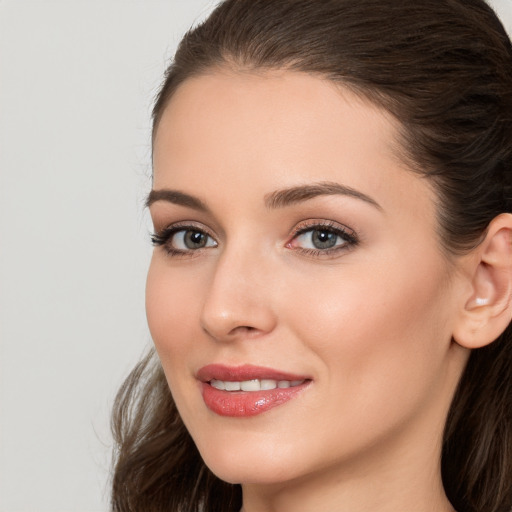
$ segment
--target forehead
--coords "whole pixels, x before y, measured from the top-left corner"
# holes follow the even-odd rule
[[[371,142],[394,145],[399,125],[398,121],[387,112],[361,95],[357,95],[346,87],[315,75],[299,72],[279,70],[261,71],[237,71],[221,68],[210,73],[189,78],[177,88],[165,109],[155,135],[155,147],[162,140],[161,133],[165,130],[167,136],[179,137],[181,132],[170,133],[169,128],[180,126],[196,132],[199,137],[205,130],[212,141],[220,139],[226,131],[233,127],[232,120],[241,136],[251,136],[256,140],[291,142],[298,136],[310,138],[315,143],[314,133],[325,136],[329,133],[335,134],[333,128],[352,124],[355,118],[361,119],[366,127],[365,132],[348,131],[344,136],[354,138],[371,134]],[[359,144],[364,141],[359,137]],[[360,123],[360,129],[365,127]]]
[[[308,74],[288,71],[274,71],[262,74],[226,71],[214,72],[187,80],[178,89],[166,107],[155,135],[154,146],[154,188],[192,189],[211,193],[219,182],[238,187],[241,193],[251,184],[247,191],[254,195],[263,195],[275,189],[316,181],[337,181],[370,195],[382,195],[383,203],[397,201],[397,190],[417,201],[421,195],[422,200],[432,201],[430,187],[399,160],[399,124],[389,113],[344,87]]]

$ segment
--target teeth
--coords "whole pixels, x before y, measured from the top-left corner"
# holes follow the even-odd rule
[[[240,389],[243,391],[258,391],[261,389],[259,380],[255,379],[254,380],[246,381],[242,381],[240,384]]]
[[[260,389],[263,390],[268,390],[275,389],[277,386],[277,381],[274,380],[264,379],[260,381]]]
[[[278,388],[282,389],[297,386],[302,384],[304,380],[287,381],[283,380],[279,381],[270,379],[254,379],[246,381],[223,381],[214,379],[210,381],[210,385],[216,389],[228,391],[247,391],[249,392],[253,391],[270,390]]]
[[[211,382],[210,380],[210,385],[215,388],[221,390],[225,390],[225,384],[223,381],[217,380],[212,380]]]
[[[227,381],[223,384],[225,384],[225,390],[228,391],[239,391],[241,388],[240,382],[233,382]]]

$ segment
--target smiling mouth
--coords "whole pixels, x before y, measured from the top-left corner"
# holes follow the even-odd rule
[[[287,380],[259,379],[255,379],[240,381],[225,381],[212,379],[209,384],[216,389],[231,392],[240,391],[253,392],[277,389],[285,389],[298,386],[304,383],[307,379],[295,380],[291,381]]]
[[[294,375],[276,370],[248,365],[233,367],[221,365],[208,365],[199,370],[197,377],[201,382],[201,390],[203,399],[207,408],[217,415],[237,418],[254,416],[284,404],[297,396],[311,384],[312,379],[304,376]]]

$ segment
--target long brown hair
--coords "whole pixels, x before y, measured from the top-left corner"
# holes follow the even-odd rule
[[[340,83],[386,109],[400,121],[403,157],[413,170],[429,177],[435,185],[439,200],[438,212],[440,237],[445,251],[460,254],[474,247],[495,215],[512,211],[512,47],[506,32],[490,7],[482,0],[270,0],[228,0],[220,4],[205,22],[186,33],[168,70],[153,110],[154,135],[165,107],[178,87],[187,79],[220,66],[251,70],[286,69],[308,73]],[[151,352],[132,372],[117,395],[112,425],[117,447],[113,480],[112,506],[115,512],[199,512],[238,511],[241,506],[241,486],[223,483],[206,468],[180,418],[157,359]],[[473,350],[455,396],[446,423],[442,456],[442,476],[447,495],[458,512],[509,512],[512,508],[512,330],[510,325],[498,339],[485,348]]]

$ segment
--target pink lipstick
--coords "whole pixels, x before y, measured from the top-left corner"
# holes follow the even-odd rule
[[[197,372],[197,377],[201,382],[202,396],[207,407],[214,412],[222,416],[237,417],[248,417],[263,413],[292,399],[307,387],[312,380],[306,376],[296,375],[267,368],[250,365],[231,367],[223,365],[212,364],[202,368]]]

